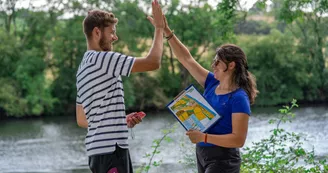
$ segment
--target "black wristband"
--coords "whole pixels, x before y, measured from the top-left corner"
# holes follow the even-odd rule
[[[174,35],[174,30],[172,30],[170,35],[164,38],[168,39],[166,40],[169,41]]]

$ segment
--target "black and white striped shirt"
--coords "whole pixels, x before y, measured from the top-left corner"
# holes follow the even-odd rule
[[[128,131],[126,119],[124,100],[124,91],[121,76],[129,76],[134,62],[136,58],[113,52],[99,52],[91,50],[85,53],[76,75],[77,79],[76,83],[77,89],[77,104],[82,104],[88,123],[88,132],[85,141],[87,154],[89,156],[114,152],[116,143],[123,148],[128,148]]]

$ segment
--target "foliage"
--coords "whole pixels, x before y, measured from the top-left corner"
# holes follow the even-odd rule
[[[186,143],[190,143],[190,142],[189,138],[186,142],[185,138],[181,140],[180,145],[180,152],[183,156],[183,159],[178,162],[184,166],[184,172],[188,172],[192,171],[193,173],[197,173],[197,160],[195,155],[196,151],[196,146],[195,148],[193,144],[192,146],[194,147],[188,147],[188,144]]]
[[[4,103],[4,108],[8,116],[40,115],[51,112],[55,100],[50,94],[45,75],[45,71],[46,67],[43,58],[47,52],[43,49],[45,45],[41,38],[47,34],[47,27],[45,22],[41,22],[41,25],[30,25],[36,22],[41,21],[45,18],[42,14],[40,17],[33,16],[41,13],[34,13],[23,10],[14,12],[18,15],[23,15],[14,20],[16,22],[14,25],[14,33],[9,30],[0,33],[7,33],[0,36],[4,39],[4,44],[0,46],[0,49],[4,49],[1,59],[5,65],[2,72],[0,73],[2,78],[6,81],[12,81],[7,84],[15,83],[7,92],[11,90],[14,91],[10,97],[3,95],[6,99],[11,98],[7,103]],[[31,37],[36,33],[38,33],[38,37]],[[22,28],[16,28],[19,24]],[[13,110],[14,106],[17,110]]]
[[[298,53],[297,49],[294,45],[294,41],[293,37],[287,34],[283,34],[276,30],[274,30],[267,36],[258,36],[244,37],[240,39],[238,44],[244,49],[247,55],[249,64],[249,69],[256,77],[258,90],[261,92],[256,100],[256,104],[261,105],[273,105],[285,102],[293,98],[302,99],[304,98],[302,87],[306,86],[310,82],[309,75],[306,70],[305,58],[304,54]]]
[[[308,57],[308,61],[312,62],[308,64],[307,69],[308,72],[311,76],[310,81],[306,87],[304,87],[305,99],[310,100],[325,100],[327,95],[323,94],[328,92],[324,85],[326,79],[324,75],[326,61],[324,53],[325,49],[327,49],[327,45],[324,44],[324,40],[328,35],[325,29],[328,25],[325,21],[326,17],[323,15],[328,13],[328,2],[325,0],[317,0],[313,1],[305,0],[301,1],[297,0],[274,0],[275,13],[278,20],[288,23],[287,28],[292,32],[294,36],[299,42],[298,47],[298,52],[305,53]]]
[[[154,161],[154,157],[160,153],[159,147],[160,149],[162,142],[172,142],[172,138],[169,137],[170,134],[174,133],[176,129],[179,124],[177,123],[174,124],[167,129],[163,129],[162,132],[163,136],[161,138],[153,140],[153,145],[151,146],[153,149],[154,150],[150,153],[146,153],[144,157],[149,159],[149,161],[147,164],[143,164],[141,167],[136,170],[137,173],[141,173],[144,172],[148,173],[151,168],[160,166],[163,161],[161,160]]]
[[[262,12],[266,7],[266,0],[259,0],[249,13],[241,9],[238,1],[224,0],[213,6],[203,0],[185,2],[177,0],[163,1],[163,8],[171,28],[175,30],[176,35],[189,49],[194,58],[203,66],[210,70],[210,64],[215,53],[215,49],[222,44],[229,42],[237,43],[246,51],[249,58],[250,70],[257,77],[260,94],[255,104],[262,105],[274,105],[284,103],[293,97],[303,102],[325,102],[328,98],[327,69],[328,65],[326,61],[328,44],[324,42],[328,34],[323,28],[327,28],[328,19],[320,13],[327,13],[327,6],[326,1],[302,1],[290,0],[286,1],[274,0],[271,13]],[[57,0],[47,0],[47,4],[41,7],[36,7],[31,4],[27,9],[17,9],[17,0],[6,0],[0,3],[0,78],[4,83],[0,93],[0,110],[7,116],[13,116],[70,115],[74,114],[76,94],[75,76],[77,68],[86,49],[85,38],[83,34],[81,24],[87,10],[96,8],[112,10],[119,19],[117,30],[119,40],[114,45],[114,50],[120,52],[137,57],[145,56],[150,47],[154,29],[145,16],[150,14],[150,0],[137,0],[115,1],[108,2],[103,0],[82,1],[78,0],[67,1]],[[126,109],[163,109],[168,101],[188,85],[197,83],[183,66],[174,57],[166,42],[161,68],[157,71],[144,74],[133,74],[128,78],[124,78]],[[254,15],[273,15],[280,21],[267,24],[266,21],[246,21],[247,13]],[[315,8],[312,12],[304,12],[303,8],[311,5]],[[257,34],[264,34],[267,36],[241,35],[235,35],[236,33]],[[274,29],[279,29],[281,33]]]
[[[243,21],[242,21],[238,23],[234,30],[236,34],[262,34],[266,35],[270,33],[271,29],[271,27],[266,22],[262,21],[260,21],[250,20],[245,22]]]
[[[303,141],[307,140],[299,134],[293,132],[289,132],[284,129],[280,128],[281,123],[291,122],[295,115],[292,111],[293,108],[298,107],[295,98],[289,106],[285,106],[281,109],[279,109],[280,115],[278,118],[272,119],[268,122],[271,124],[276,123],[276,128],[270,131],[271,135],[268,137],[262,139],[258,142],[254,142],[253,146],[245,148],[243,153],[242,172],[301,172],[328,172],[328,165],[326,160],[319,160],[315,157],[314,148],[312,151],[308,151],[303,148]]]
[[[18,116],[16,117],[24,116],[24,115],[27,111],[27,102],[25,99],[21,99],[21,94],[19,88],[15,82],[15,81],[8,79],[0,78],[0,82],[2,85],[0,88],[0,104],[3,109],[5,109],[8,116]],[[21,109],[16,109],[19,108]]]
[[[53,113],[57,114],[66,115],[64,114],[70,115],[74,114],[75,109],[76,91],[76,72],[79,64],[83,56],[84,52],[86,48],[85,41],[81,25],[82,17],[77,17],[61,22],[59,22],[54,29],[54,34],[51,38],[51,47],[53,54],[49,58],[47,62],[50,68],[53,80],[51,84],[51,94],[61,102],[56,102],[55,107],[60,108],[60,109]]]
[[[278,173],[283,172],[299,173],[300,172],[315,173],[328,172],[328,164],[325,158],[319,159],[314,152],[314,148],[308,152],[303,146],[307,140],[303,135],[288,131],[280,127],[282,123],[291,123],[296,116],[293,109],[298,107],[297,101],[293,99],[290,105],[284,106],[279,110],[279,116],[269,120],[269,124],[276,124],[275,128],[271,129],[269,135],[264,137],[258,142],[253,142],[253,145],[243,148],[242,153],[242,159],[241,172],[245,173],[262,172]],[[181,154],[185,157],[178,163],[185,165],[185,171],[190,172],[190,171],[197,172],[195,153],[195,148],[193,144],[192,147],[186,145],[186,144],[183,140],[178,143],[182,146]],[[147,154],[149,159],[151,155]],[[158,140],[154,141],[158,144]],[[157,150],[155,149],[153,153]]]

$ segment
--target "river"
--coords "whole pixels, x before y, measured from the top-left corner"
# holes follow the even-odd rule
[[[52,117],[33,119],[16,120],[0,121],[0,172],[7,173],[33,173],[91,173],[88,169],[88,160],[85,153],[84,138],[87,130],[79,128],[76,124],[74,115],[70,116]],[[305,107],[295,109],[296,117],[292,123],[283,124],[281,127],[294,132],[303,134],[309,141],[304,144],[305,148],[311,150],[314,146],[316,154],[320,157],[324,157],[328,156],[328,107],[319,106],[321,107]],[[149,153],[153,150],[151,147],[153,140],[161,138],[163,134],[160,130],[168,128],[176,121],[170,113],[166,112],[146,112],[147,116],[142,123],[136,126],[130,134],[130,149],[132,161],[136,171],[142,164],[148,163],[149,159],[144,157],[145,153]],[[188,155],[188,158],[193,158],[192,150],[193,146],[188,140],[182,127],[178,126],[174,133],[168,135],[172,138],[171,142],[164,141],[159,148],[160,152],[153,157],[155,161],[163,160],[159,167],[151,167],[149,172],[159,173],[163,172],[177,172],[175,173],[192,172],[180,161],[185,162],[184,156]],[[276,125],[268,125],[268,119],[278,116],[277,112],[278,108],[258,108],[253,110],[250,120],[248,134],[245,146],[251,146],[253,142],[259,141],[260,139],[268,136],[270,130]]]

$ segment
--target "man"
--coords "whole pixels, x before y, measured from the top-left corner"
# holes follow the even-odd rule
[[[153,18],[155,25],[155,32],[152,46],[147,56],[142,58],[135,58],[131,56],[127,56],[116,52],[112,52],[112,43],[119,39],[116,34],[116,26],[118,19],[111,13],[98,10],[90,11],[83,22],[83,27],[87,42],[87,51],[85,53],[76,75],[77,96],[76,115],[78,125],[88,129],[87,135],[85,141],[87,153],[89,160],[89,166],[92,172],[101,173],[115,172],[124,173],[132,173],[133,171],[128,148],[128,127],[132,128],[142,120],[131,115],[132,121],[127,123],[126,121],[123,86],[121,76],[129,76],[131,72],[142,72],[155,70],[159,68],[163,49],[163,31],[164,25],[163,14],[157,0],[153,0],[152,5]]]

